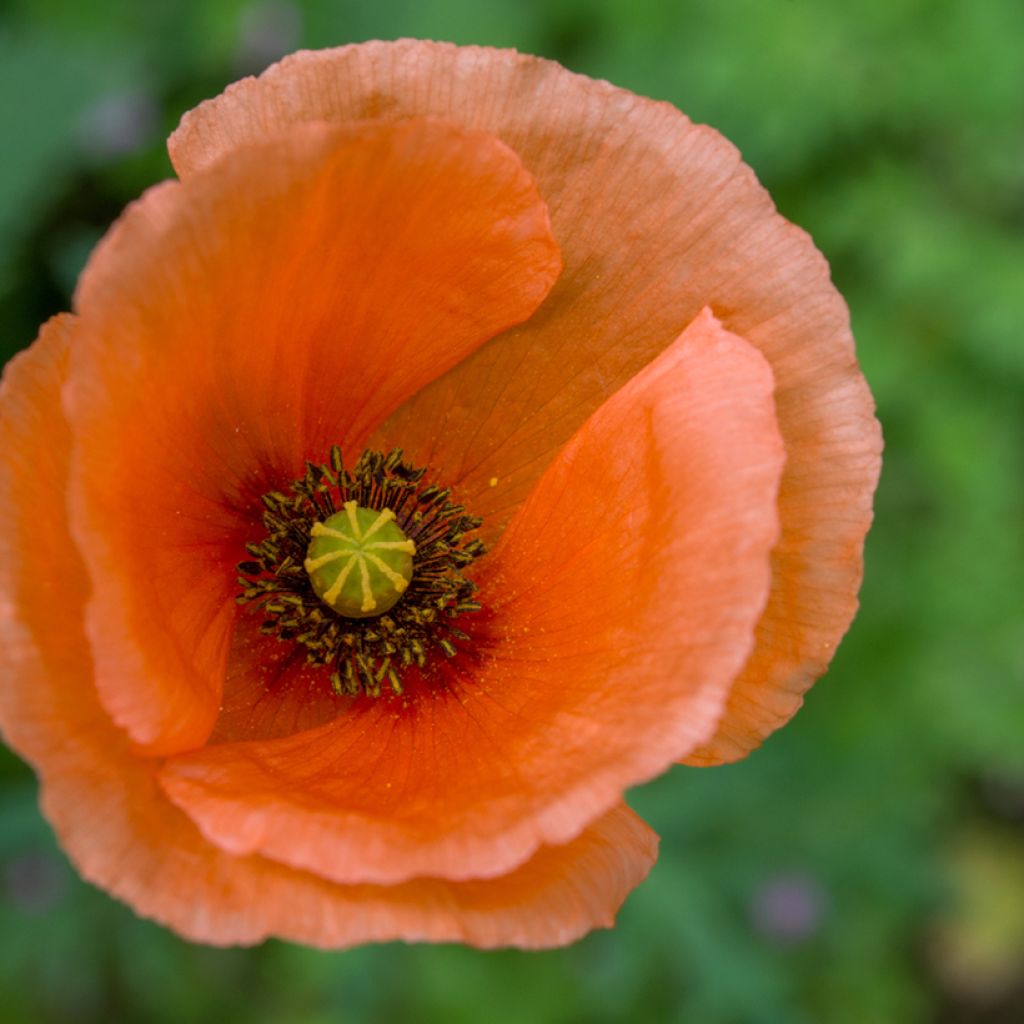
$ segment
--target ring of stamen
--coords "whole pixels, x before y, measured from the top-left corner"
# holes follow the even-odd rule
[[[240,603],[257,603],[265,614],[261,632],[304,646],[308,664],[329,668],[331,687],[340,694],[379,696],[385,683],[396,693],[403,693],[402,673],[413,665],[424,669],[434,653],[453,658],[471,639],[458,625],[464,615],[479,610],[475,584],[462,573],[486,549],[472,534],[482,522],[451,501],[449,489],[423,482],[427,471],[404,462],[401,451],[365,451],[351,471],[345,468],[340,449],[333,447],[328,465],[308,463],[305,475],[284,491],[271,491],[262,497],[267,538],[245,545],[250,557],[239,564]]]

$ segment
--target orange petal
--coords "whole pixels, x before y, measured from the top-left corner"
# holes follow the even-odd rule
[[[359,452],[369,431],[401,401],[495,333],[531,315],[559,271],[559,257],[537,189],[513,153],[491,136],[421,119],[398,124],[306,125],[253,144],[181,185],[170,182],[150,192],[127,212],[91,259],[76,295],[82,334],[72,356],[70,406],[76,442],[72,473],[73,527],[96,585],[88,616],[101,698],[116,721],[154,754],[188,749],[206,740],[217,712],[234,610],[234,565],[245,556],[243,543],[261,535],[259,496],[301,475],[305,458],[324,459],[333,443]]]
[[[0,690],[0,722],[6,739],[35,766],[42,783],[44,809],[70,857],[85,877],[191,940],[220,944],[255,943],[270,935],[328,948],[392,939],[458,941],[480,946],[516,945],[535,949],[570,942],[592,928],[609,925],[626,894],[646,876],[656,854],[656,837],[622,804],[567,846],[545,849],[515,873],[489,882],[453,883],[423,878],[397,887],[342,887],[255,857],[236,859],[208,845],[188,818],[163,798],[153,775],[160,762],[138,758],[99,705],[92,683],[89,648],[80,624],[89,582],[68,535],[63,503],[70,436],[58,402],[73,319],[65,316],[48,324],[35,346],[9,364],[0,396],[0,646],[3,652],[5,685]]]
[[[222,705],[210,741],[214,743],[244,739],[281,737],[320,726],[344,713],[346,702],[332,693],[323,668],[307,665],[305,648],[293,642],[283,642],[276,636],[263,635],[259,628],[266,616],[258,605],[250,604],[240,609],[232,636],[232,650],[228,661]]]
[[[492,132],[514,148],[541,186],[563,253],[566,269],[543,309],[528,323],[484,348],[400,409],[379,437],[379,444],[402,443],[415,461],[447,467],[460,499],[487,519],[487,528],[497,534],[564,442],[604,399],[659,353],[704,306],[763,352],[776,375],[778,421],[789,454],[780,496],[782,536],[773,560],[773,588],[750,663],[738,682],[719,735],[701,753],[705,762],[739,758],[795,712],[807,687],[823,671],[854,613],[882,446],[872,400],[857,367],[845,305],[830,283],[827,265],[804,232],[783,220],[734,147],[709,128],[693,125],[675,109],[571,73],[551,62],[503,51],[406,40],[297,54],[187,114],[168,146],[183,178],[275,126],[302,120],[437,115]]]
[[[0,392],[0,650],[4,665],[4,684],[0,689],[0,721],[6,743],[30,760],[51,722],[63,712],[63,705],[84,699],[77,684],[84,676],[87,689],[89,653],[81,636],[80,615],[87,587],[68,527],[65,494],[66,469],[70,435],[58,401],[67,366],[68,345],[74,326],[73,316],[57,316],[44,325],[33,347],[13,357],[5,367]],[[38,621],[58,638],[54,648],[38,646],[30,621]],[[56,700],[45,680],[51,671],[55,680],[67,680],[67,697]]]
[[[773,413],[771,373],[763,357],[705,313],[663,355],[600,408],[553,463],[481,569],[482,614],[465,622],[477,642],[445,680],[406,681],[407,697],[357,700],[332,724],[280,739],[222,744],[170,759],[160,779],[171,798],[191,815],[208,839],[237,855],[258,853],[341,882],[397,882],[420,875],[461,879],[502,874],[527,859],[540,844],[567,842],[619,800],[624,789],[657,774],[708,737],[718,720],[731,681],[748,655],[769,587],[769,553],[778,533],[775,499],[784,456]]]

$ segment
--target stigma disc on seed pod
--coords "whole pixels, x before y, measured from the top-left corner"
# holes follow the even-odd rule
[[[354,501],[346,501],[339,512],[312,526],[310,533],[311,538],[304,565],[314,591],[321,600],[342,617],[358,619],[382,615],[398,602],[412,580],[415,545],[396,524],[394,512],[389,509],[378,510],[361,507]]]

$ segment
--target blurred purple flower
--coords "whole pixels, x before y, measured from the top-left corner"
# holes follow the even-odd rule
[[[126,91],[108,94],[87,110],[79,122],[77,134],[80,148],[90,157],[100,159],[114,158],[133,152],[155,136],[159,125],[159,109],[155,98],[144,89]]]
[[[263,0],[250,6],[241,14],[239,40],[235,61],[238,74],[255,74],[298,47],[302,28],[302,13],[296,5],[285,0]]]
[[[807,873],[793,872],[771,876],[762,882],[754,894],[750,911],[753,928],[760,934],[780,944],[797,944],[810,938],[820,929],[827,911],[827,895],[819,882]]]
[[[4,862],[2,870],[3,889],[6,899],[18,910],[29,914],[40,915],[51,911],[62,899],[67,887],[66,874],[55,857],[49,854],[32,852],[13,856]]]

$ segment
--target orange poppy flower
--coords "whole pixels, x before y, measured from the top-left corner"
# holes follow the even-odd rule
[[[330,948],[394,937],[536,947],[563,944],[610,920],[655,859],[656,837],[623,803],[624,791],[677,763],[714,764],[742,757],[793,714],[853,617],[881,445],[871,399],[857,367],[845,309],[807,235],[783,220],[729,143],[670,108],[514,53],[410,41],[298,54],[187,114],[169,146],[180,180],[155,187],[129,209],[90,258],[70,314],[54,319],[6,372],[0,419],[2,649],[6,667],[0,714],[7,741],[38,769],[44,810],[82,875],[190,939],[245,944],[273,935]]]

